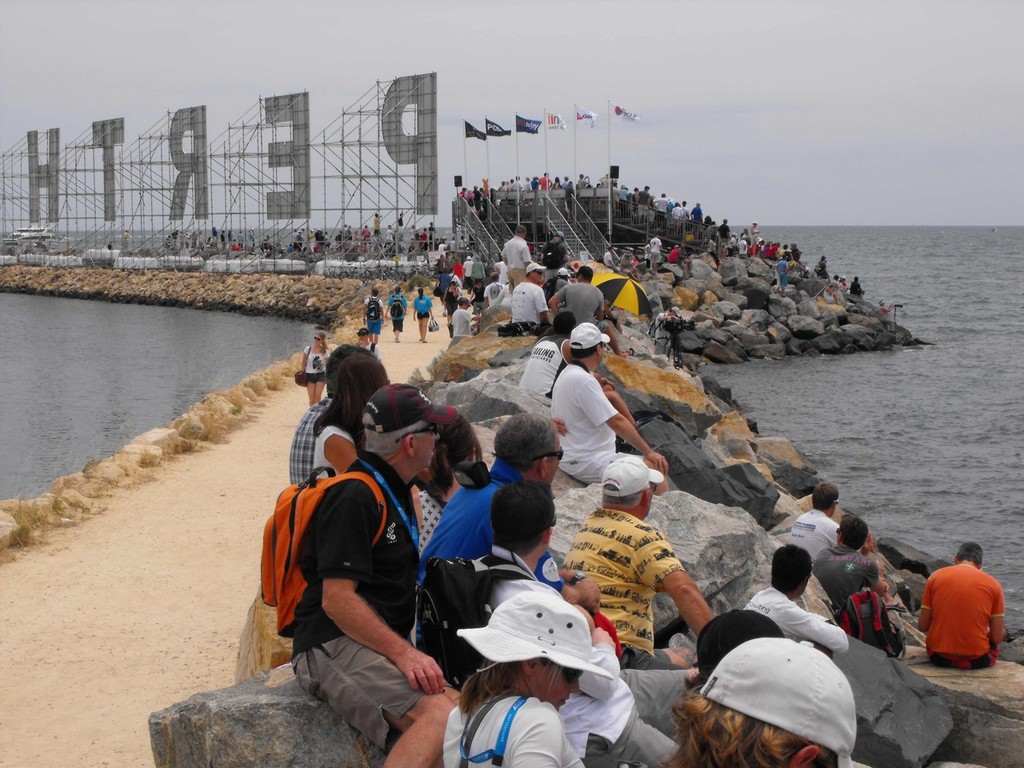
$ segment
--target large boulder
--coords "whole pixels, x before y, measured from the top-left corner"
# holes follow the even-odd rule
[[[762,309],[747,309],[742,312],[740,323],[755,333],[764,333],[772,323],[772,317],[768,312]]]
[[[952,730],[935,753],[934,759],[976,763],[991,768],[1021,768],[1024,749],[1024,666],[1000,661],[992,668],[968,671],[935,667],[920,650],[908,653],[907,667],[933,684],[952,714]]]
[[[765,310],[768,305],[770,293],[768,287],[754,284],[749,284],[744,286],[740,289],[747,300],[747,308],[754,310]]]
[[[793,496],[800,497],[810,493],[818,481],[815,470],[810,466],[806,458],[789,440],[779,437],[758,437],[754,442],[758,458],[768,466],[776,483]]]
[[[429,395],[436,403],[455,407],[471,422],[485,421],[499,416],[512,415],[525,412],[546,414],[551,402],[546,398],[519,387],[518,378],[513,382],[498,372],[486,372],[490,375],[481,374],[468,381],[451,383],[446,386],[434,385],[429,387]]]
[[[196,694],[189,699],[149,715],[149,730],[155,768],[195,768],[200,765],[221,768],[321,768],[328,765],[340,768],[379,768],[384,762],[384,754],[347,724],[324,703],[303,691],[296,682],[289,666],[247,680],[230,688]]]
[[[796,338],[806,340],[813,339],[823,334],[825,331],[824,325],[820,322],[810,317],[795,314],[784,319],[789,329]]]
[[[849,338],[858,349],[868,351],[874,349],[875,345],[875,340],[873,335],[869,330],[862,326],[855,324],[849,324],[841,326],[840,331]]]
[[[673,291],[672,298],[673,306],[677,306],[684,310],[689,311],[696,309],[700,303],[700,297],[698,293],[690,288],[683,286],[677,286]]]
[[[752,258],[747,261],[747,274],[751,277],[758,278],[769,281],[774,280],[774,275],[772,267],[768,265],[759,258]]]
[[[255,675],[288,663],[292,655],[292,643],[291,639],[281,637],[277,632],[276,610],[263,602],[261,595],[257,594],[250,608],[240,637],[238,654],[236,662],[235,681],[239,682]]]
[[[860,762],[879,768],[922,768],[950,732],[953,722],[949,708],[935,687],[900,661],[888,658],[883,652],[851,638],[849,652],[834,657],[834,661],[847,677],[853,690],[857,712],[857,739],[853,757]]]
[[[709,341],[705,346],[703,352],[704,357],[713,362],[725,364],[735,364],[742,363],[745,357],[724,345],[714,341]]]
[[[505,360],[506,365],[509,357],[526,357],[537,339],[533,336],[517,337],[498,337],[496,333],[483,333],[476,336],[465,337],[440,355],[431,363],[431,374],[436,381],[462,381],[474,375],[479,370],[488,368]]]
[[[719,273],[723,285],[728,286],[736,286],[740,278],[747,275],[746,265],[742,259],[734,258],[726,261],[719,267]]]
[[[883,536],[876,538],[876,544],[879,551],[895,568],[910,571],[926,577],[938,569],[952,565],[952,560],[936,557],[902,541],[894,537]]]
[[[769,298],[769,302],[768,311],[771,316],[778,319],[782,319],[798,313],[797,304],[791,299],[779,294],[772,294]]]

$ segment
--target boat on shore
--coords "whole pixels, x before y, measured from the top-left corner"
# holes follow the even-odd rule
[[[52,247],[63,239],[54,232],[52,228],[46,225],[30,224],[29,226],[19,227],[3,237],[3,245],[28,247],[35,246],[48,249]]]

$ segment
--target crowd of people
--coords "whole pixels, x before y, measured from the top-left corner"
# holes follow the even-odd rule
[[[903,610],[876,558],[875,543],[863,518],[839,512],[837,486],[821,482],[811,494],[812,509],[798,518],[771,562],[770,585],[717,617],[665,535],[649,518],[655,499],[669,488],[670,462],[646,442],[621,393],[597,372],[610,340],[584,274],[543,300],[544,267],[513,243],[507,273],[513,309],[550,320],[553,333],[536,341],[519,385],[551,399],[550,415],[523,412],[504,421],[494,435],[492,464],[486,465],[473,425],[454,409],[433,403],[416,386],[390,383],[376,351],[386,311],[398,343],[407,306],[399,285],[385,301],[377,289],[366,298],[360,344],[328,349],[319,331],[306,354],[320,358],[328,398],[313,403],[297,427],[290,454],[290,479],[300,483],[322,467],[366,473],[380,486],[382,502],[360,481],[342,481],[326,490],[302,546],[301,568],[307,583],[296,611],[292,665],[299,683],[387,753],[386,766],[459,766],[494,763],[515,766],[850,766],[856,735],[856,710],[850,683],[830,658],[849,649],[848,631],[796,603],[815,577],[839,616],[853,595],[874,594],[885,612]],[[918,624],[927,634],[927,653],[934,664],[972,670],[994,664],[1003,635],[1003,590],[982,569],[982,547],[970,542],[960,547],[952,567],[940,569],[928,580]],[[441,659],[416,638],[416,588],[435,564],[457,558],[501,565],[507,573],[476,597],[492,611],[484,626],[453,627],[482,661],[456,690]],[[561,563],[549,549],[558,522],[551,487],[558,470],[600,488],[601,502],[573,533],[572,543]],[[455,295],[452,336],[464,327],[458,316],[501,280],[496,271],[485,285],[479,272],[464,265],[460,276],[450,271],[440,296]],[[671,641],[656,634],[653,599],[666,592],[678,613],[679,634]],[[419,320],[431,320],[432,298],[420,288],[412,304]]]

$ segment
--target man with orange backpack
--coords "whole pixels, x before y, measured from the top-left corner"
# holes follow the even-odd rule
[[[328,703],[340,716],[381,748],[394,743],[384,766],[430,766],[439,760],[447,717],[454,704],[437,663],[408,642],[415,618],[415,598],[418,562],[418,527],[408,488],[415,475],[430,464],[437,437],[437,425],[451,423],[457,415],[453,408],[433,405],[418,388],[401,383],[381,388],[371,397],[364,411],[365,447],[349,471],[367,472],[383,490],[384,504],[380,506],[371,487],[358,479],[342,481],[326,490],[305,535],[300,563],[307,584],[295,613],[292,667],[302,688]],[[397,740],[388,738],[391,728],[401,733]]]

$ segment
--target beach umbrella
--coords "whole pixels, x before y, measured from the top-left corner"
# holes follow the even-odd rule
[[[639,283],[628,277],[613,273],[603,273],[594,276],[592,282],[612,305],[619,307],[636,315],[653,315],[651,304],[645,292]]]

